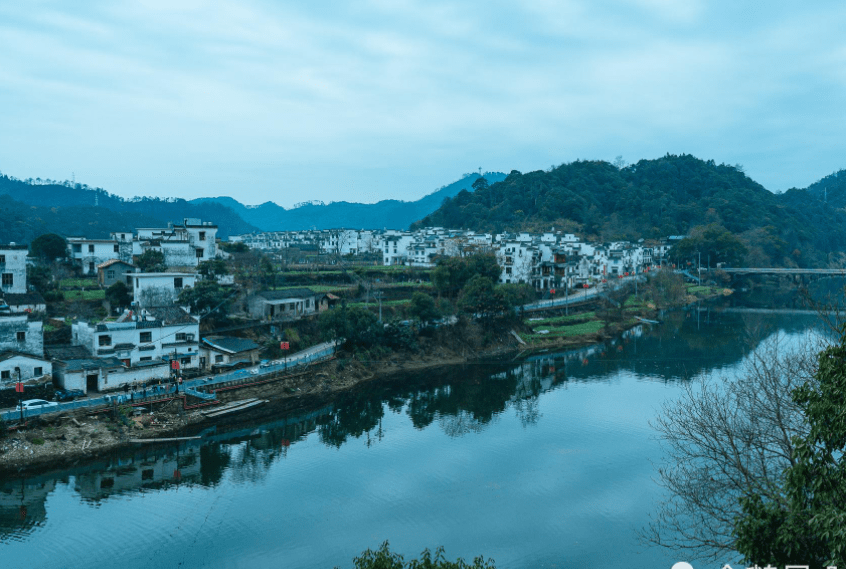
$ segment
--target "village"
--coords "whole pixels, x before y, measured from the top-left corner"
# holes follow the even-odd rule
[[[215,223],[188,218],[164,228],[142,228],[112,233],[109,239],[67,238],[67,261],[76,278],[67,281],[88,284],[88,290],[64,292],[89,301],[84,315],[71,312],[83,303],[60,304],[70,312],[56,315],[40,291],[27,280],[28,266],[35,264],[25,244],[1,245],[2,299],[0,306],[0,388],[6,408],[18,402],[11,389],[19,385],[47,386],[73,393],[92,395],[228,372],[282,357],[277,345],[289,347],[283,330],[293,322],[314,317],[344,302],[363,304],[388,316],[403,317],[410,292],[430,288],[431,271],[441,259],[481,253],[494,254],[500,268],[499,283],[529,285],[537,298],[566,297],[571,291],[599,285],[609,279],[640,275],[665,261],[673,238],[652,246],[619,242],[603,244],[581,242],[575,235],[552,231],[541,234],[481,234],[437,228],[408,231],[321,230],[240,235],[221,241]],[[189,305],[183,291],[213,287],[240,325],[235,334],[227,334],[234,320],[217,318],[217,307]],[[257,253],[245,262],[263,265],[262,271],[281,274],[284,286],[277,286],[277,276],[242,283],[235,256]],[[127,306],[116,305],[105,293],[117,284],[128,291]],[[153,256],[159,262],[154,271],[141,269],[139,260]],[[318,342],[298,339],[296,348],[305,349]],[[264,329],[257,335],[240,333],[252,326]],[[42,392],[29,390],[29,397]],[[57,327],[66,333],[56,336]]]

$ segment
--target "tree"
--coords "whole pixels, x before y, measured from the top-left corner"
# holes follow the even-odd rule
[[[486,560],[482,557],[476,557],[472,564],[467,562],[460,558],[455,561],[446,561],[443,547],[438,547],[433,554],[429,549],[425,549],[421,554],[420,558],[406,562],[402,555],[390,551],[389,545],[386,540],[377,551],[368,549],[353,560],[354,569],[496,569],[494,560],[490,559]]]
[[[155,250],[149,249],[136,258],[136,265],[144,272],[163,272],[167,270],[167,267],[163,253]]]
[[[846,559],[846,458],[846,416],[843,411],[846,406],[846,324],[840,330],[839,340],[824,349],[818,354],[814,376],[793,389],[793,400],[804,420],[803,429],[792,436],[793,449],[783,477],[778,478],[774,487],[777,495],[762,494],[741,496],[742,513],[736,522],[737,550],[750,560],[780,565],[801,563],[816,566],[842,565]]]
[[[472,315],[476,315],[482,318],[489,318],[504,312],[510,308],[501,289],[496,288],[490,278],[480,275],[476,275],[470,279],[462,290],[458,302],[459,309],[463,312]]]
[[[132,299],[129,289],[123,281],[117,281],[106,289],[105,295],[111,306],[114,307],[121,308],[130,306]]]
[[[45,261],[54,261],[57,259],[66,259],[68,252],[66,239],[56,234],[51,233],[41,235],[32,241],[30,245],[30,254],[39,259]]]
[[[217,277],[229,274],[229,270],[226,263],[223,259],[216,258],[214,259],[208,260],[201,263],[198,266],[197,272],[206,279],[214,279]]]
[[[658,431],[667,462],[658,471],[658,480],[668,496],[659,506],[652,523],[643,533],[646,540],[675,550],[684,549],[696,557],[713,557],[738,551],[760,566],[783,558],[766,558],[769,552],[759,549],[768,539],[773,544],[784,544],[773,531],[773,513],[790,509],[790,498],[785,489],[789,468],[796,463],[797,451],[796,437],[805,437],[809,431],[801,407],[791,394],[799,386],[814,379],[814,346],[806,345],[790,350],[774,338],[753,353],[743,373],[734,378],[708,378],[685,384],[681,397],[665,404],[653,426]]]
[[[450,297],[456,295],[474,275],[484,276],[493,281],[498,280],[501,270],[494,254],[479,253],[463,257],[448,257],[440,260],[432,275],[432,282],[439,293]]]
[[[711,264],[724,263],[730,266],[736,266],[742,262],[748,251],[739,238],[717,223],[713,223],[706,226],[700,226],[693,229],[690,236],[680,241],[674,246],[671,256],[681,259],[690,259],[701,255],[706,263],[709,259]]]
[[[227,311],[225,301],[227,297],[227,291],[214,280],[203,280],[195,283],[194,287],[186,287],[179,294],[178,300],[180,304],[190,306],[192,313],[199,314],[204,314],[216,309],[215,312],[221,316],[225,315]]]
[[[408,311],[411,316],[418,319],[424,323],[434,320],[440,316],[440,313],[436,306],[435,301],[429,294],[417,291],[413,293],[410,301],[410,305]]]
[[[378,321],[378,317],[370,311],[363,308],[343,306],[339,309],[327,311],[321,314],[318,321],[321,330],[325,339],[330,340],[344,340],[344,346],[349,349],[353,349],[357,347],[368,348],[377,343],[383,336],[384,326]]]

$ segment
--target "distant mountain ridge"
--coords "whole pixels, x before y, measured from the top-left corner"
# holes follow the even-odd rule
[[[472,191],[472,183],[483,176],[474,172],[416,201],[383,200],[373,204],[366,204],[342,201],[325,204],[310,203],[287,209],[271,201],[255,206],[246,206],[231,197],[198,198],[191,201],[196,204],[217,203],[230,208],[248,223],[266,231],[280,231],[336,228],[343,227],[357,229],[406,229],[414,222],[436,210],[445,199],[452,197],[465,190]],[[488,172],[483,175],[491,184],[505,179],[506,174],[498,172]]]
[[[51,181],[47,183],[34,183],[30,180],[20,180],[0,174],[0,196],[7,195],[13,200],[33,206],[52,208],[77,208],[77,213],[84,219],[88,209],[99,209],[128,214],[125,219],[145,219],[145,225],[156,219],[158,225],[166,226],[167,222],[181,223],[184,218],[198,218],[216,223],[219,228],[218,235],[224,238],[229,235],[257,231],[255,227],[247,223],[230,208],[217,203],[207,203],[195,204],[182,199],[139,198],[127,199],[111,194],[100,188],[91,188],[85,185]],[[67,227],[60,226],[50,231],[69,236],[79,236],[68,228],[76,226],[72,224]],[[127,229],[141,226],[139,221],[116,229]],[[103,237],[108,235],[85,235],[89,237]]]

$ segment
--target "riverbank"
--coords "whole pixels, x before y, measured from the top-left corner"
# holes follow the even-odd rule
[[[249,398],[260,398],[268,403],[232,416],[247,421],[254,417],[324,404],[336,394],[377,379],[385,379],[400,373],[411,372],[481,360],[498,359],[517,352],[518,343],[505,327],[494,334],[474,322],[459,326],[439,329],[429,337],[420,337],[416,353],[394,353],[383,359],[373,360],[363,355],[340,352],[336,358],[309,366],[304,372],[278,378],[259,384],[218,392],[217,400],[222,404]],[[8,431],[6,438],[0,438],[0,474],[32,472],[69,465],[110,454],[125,448],[151,443],[133,443],[130,439],[161,439],[189,435],[204,425],[216,422],[202,415],[202,410],[216,409],[219,405],[199,409],[184,409],[182,397],[153,404],[152,414],[145,405],[137,415],[130,406],[119,409],[81,409],[77,411],[33,418],[24,429]]]
[[[627,297],[605,301],[605,306],[579,312],[572,310],[557,309],[551,316],[528,318],[519,335],[525,343],[520,349],[525,353],[540,350],[581,347],[609,340],[645,321],[659,321],[661,311],[682,308],[698,302],[713,300],[733,294],[734,290],[721,287],[688,284],[674,296],[668,296],[659,304],[649,299],[632,294]],[[602,303],[604,299],[598,298],[596,304]]]
[[[495,360],[522,353],[546,349],[574,348],[606,341],[641,323],[637,318],[656,319],[659,307],[630,296],[614,311],[592,311],[526,321],[519,325],[505,325],[495,329],[473,322],[437,329],[428,336],[419,336],[417,350],[412,353],[392,353],[375,361],[369,354],[339,353],[335,359],[312,365],[303,372],[252,386],[218,392],[218,400],[222,404],[249,398],[267,400],[266,404],[237,415],[238,419],[248,421],[255,416],[324,404],[336,394],[373,380],[387,378],[397,374],[482,360]],[[6,438],[0,438],[0,472],[26,472],[72,464],[137,445],[129,439],[156,439],[182,436],[203,425],[213,422],[196,409],[184,409],[180,398],[154,404],[152,412],[136,416],[130,412],[115,413],[111,410],[85,410],[33,419],[24,430],[10,432]],[[707,287],[696,287],[692,294],[685,295],[684,304],[725,295],[725,290]],[[555,329],[559,333],[552,337],[536,333],[538,329]],[[511,333],[515,329],[523,344]]]

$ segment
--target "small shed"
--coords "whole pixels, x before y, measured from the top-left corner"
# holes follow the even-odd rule
[[[131,289],[133,284],[131,277],[126,273],[132,273],[136,269],[135,265],[116,259],[111,259],[98,265],[97,270],[98,281],[101,287],[107,288],[116,282],[122,281]]]
[[[296,288],[292,289],[263,291],[251,296],[248,302],[248,307],[251,317],[273,320],[293,320],[318,312],[321,299],[324,295],[319,294],[307,288]]]
[[[226,369],[242,364],[252,365],[259,361],[259,352],[261,348],[257,343],[249,339],[224,336],[211,336],[202,338],[202,343],[200,347],[202,369]]]

